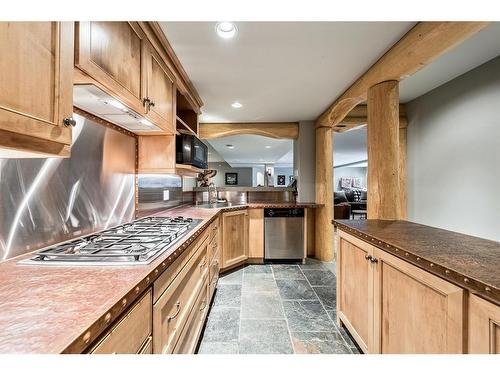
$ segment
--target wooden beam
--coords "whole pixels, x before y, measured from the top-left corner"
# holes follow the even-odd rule
[[[407,220],[407,127],[402,128],[400,125],[399,130],[399,158],[398,162],[399,182],[400,209],[400,219]]]
[[[211,139],[243,134],[258,135],[279,139],[298,139],[299,127],[298,123],[292,122],[286,123],[199,123],[199,137],[202,139]]]
[[[316,121],[316,126],[333,126],[341,122],[344,117],[357,105],[365,101],[367,97],[367,92],[369,88],[381,82],[392,80],[399,81],[413,74],[485,27],[490,23],[486,22],[420,22],[406,34],[367,71],[336,100],[332,104],[327,110],[320,115]]]
[[[333,226],[332,224],[333,214],[333,148],[332,129],[328,127],[316,128],[316,202],[324,206],[315,209],[315,257],[322,261],[333,261]]]
[[[334,132],[344,132],[356,128],[367,125],[368,121],[367,111],[367,107],[364,103],[363,105],[358,105],[349,112],[345,118],[333,127]],[[406,113],[404,105],[399,105],[399,128],[407,128],[407,120]]]
[[[399,172],[400,168],[399,151],[399,85],[398,81],[387,81],[376,85],[368,90],[368,124],[367,132],[368,154],[368,180],[367,215],[368,219],[401,219],[400,182]]]

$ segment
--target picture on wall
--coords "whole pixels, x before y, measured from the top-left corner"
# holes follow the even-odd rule
[[[352,178],[352,187],[357,188],[362,188],[362,185],[361,178]]]
[[[340,183],[342,188],[350,188],[352,186],[351,183],[351,178],[347,177],[342,177]]]
[[[284,186],[286,183],[286,176],[284,175],[278,175],[277,178],[277,185],[280,186]]]
[[[225,174],[225,184],[228,185],[238,185],[238,173],[228,172],[226,173]]]

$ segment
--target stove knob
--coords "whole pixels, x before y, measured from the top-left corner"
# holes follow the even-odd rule
[[[191,223],[193,220],[192,218],[189,218],[185,219],[185,222]]]
[[[183,216],[179,216],[175,219],[182,220],[185,218]]]

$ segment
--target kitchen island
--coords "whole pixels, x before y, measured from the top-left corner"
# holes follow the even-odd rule
[[[500,352],[500,342],[496,339],[500,334],[500,243],[405,221],[379,220],[334,220],[341,241],[337,257],[337,305],[339,322],[346,326],[364,351],[370,353],[471,353]]]

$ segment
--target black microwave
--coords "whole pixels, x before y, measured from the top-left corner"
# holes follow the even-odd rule
[[[194,135],[181,134],[176,136],[176,163],[183,164],[191,165],[198,168],[204,169],[208,169],[208,147]]]

